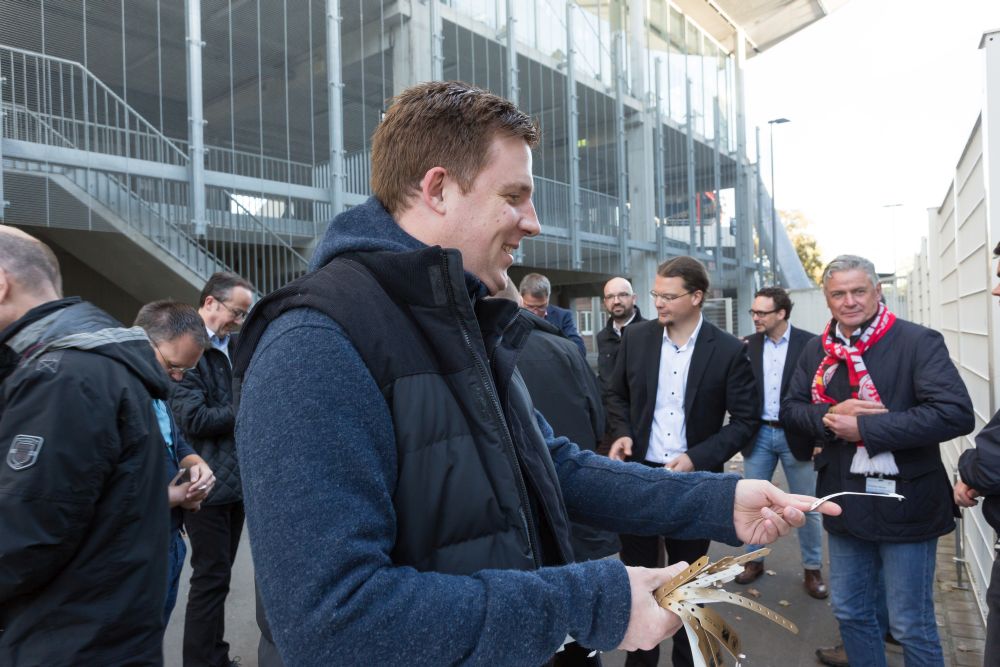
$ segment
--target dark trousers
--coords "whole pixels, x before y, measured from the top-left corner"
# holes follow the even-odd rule
[[[224,640],[225,624],[225,601],[229,591],[232,565],[235,559],[244,523],[244,508],[242,502],[203,507],[197,512],[185,512],[185,524],[192,549],[191,558],[192,573],[185,622],[183,644],[183,667],[220,667],[229,665],[229,644]]]
[[[990,581],[986,595],[986,600],[988,612],[984,656],[984,665],[1000,665],[1000,554],[993,562]]]
[[[621,560],[626,565],[652,568],[660,566],[660,537],[620,535],[622,545]],[[710,544],[710,540],[677,540],[669,538],[663,538],[668,564],[684,561],[691,563],[707,553]],[[672,664],[676,667],[693,667],[691,648],[685,632],[682,627],[673,637]],[[656,667],[659,660],[659,646],[649,651],[640,650],[629,652],[625,662],[626,667]]]

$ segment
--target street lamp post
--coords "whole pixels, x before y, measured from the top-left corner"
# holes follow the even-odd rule
[[[774,125],[787,123],[791,121],[783,117],[779,117],[768,121],[769,129],[770,153],[771,187],[772,211],[772,231],[771,258],[771,272],[772,284],[777,286],[779,282],[777,271],[777,257],[776,253],[777,239],[777,222],[778,216],[776,207],[774,165],[773,131]]]

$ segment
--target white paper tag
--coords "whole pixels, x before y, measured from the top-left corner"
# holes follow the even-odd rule
[[[884,495],[885,494],[895,494],[896,485],[895,480],[873,477],[866,477],[866,492]]]

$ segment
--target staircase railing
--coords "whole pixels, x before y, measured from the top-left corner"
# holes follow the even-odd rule
[[[66,166],[49,171],[60,174],[120,218],[126,226],[140,233],[204,280],[217,270],[235,271],[251,282],[259,293],[266,293],[306,272],[308,262],[297,250],[228,191],[219,210],[209,210],[210,223],[204,235],[196,234],[188,212],[189,187],[186,181]],[[0,91],[0,108],[6,111],[1,135],[5,138],[145,160],[178,166],[187,166],[186,142],[179,142],[164,135],[79,62],[0,45],[0,74],[6,79]],[[277,176],[280,165],[267,162],[263,172],[250,173],[257,165],[249,154],[220,151],[229,157],[226,171],[247,171],[242,175]],[[305,180],[303,165],[285,163],[282,180]]]
[[[183,166],[189,164],[188,156],[164,134],[130,106],[116,93],[79,62],[7,46],[0,46],[0,76],[7,78],[3,90],[3,101],[36,112],[41,116],[49,118],[53,129],[82,150]],[[9,138],[46,142],[46,135],[32,137],[13,134]]]
[[[228,217],[228,223],[222,219],[213,221],[212,227],[219,236],[206,239],[206,243],[211,251],[228,263],[242,267],[243,275],[251,274],[261,276],[262,282],[254,283],[258,291],[265,294],[306,273],[308,269],[308,260],[253,213],[240,199],[231,192],[223,191],[224,196],[241,215]],[[247,220],[253,221],[249,228],[241,223]],[[249,256],[246,251],[249,246],[255,252]],[[233,238],[238,239],[243,243],[230,243]]]

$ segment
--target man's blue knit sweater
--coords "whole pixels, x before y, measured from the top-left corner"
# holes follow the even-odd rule
[[[547,661],[569,633],[587,647],[610,651],[623,640],[632,602],[625,567],[614,559],[527,571],[484,570],[470,576],[447,575],[396,566],[391,559],[396,529],[392,499],[397,475],[393,426],[387,404],[353,344],[338,324],[316,310],[303,308],[284,313],[270,325],[261,340],[245,378],[236,431],[248,523],[258,585],[274,638],[286,665],[434,665],[457,664],[539,665]],[[733,526],[733,504],[737,475],[677,474],[636,464],[623,464],[581,450],[564,438],[556,438],[539,414],[539,420],[557,470],[570,519],[620,532],[706,538],[739,545]],[[312,260],[314,270],[344,252],[418,249],[424,245],[404,232],[375,199],[336,217]],[[483,297],[486,288],[473,276],[466,274],[471,299]]]

